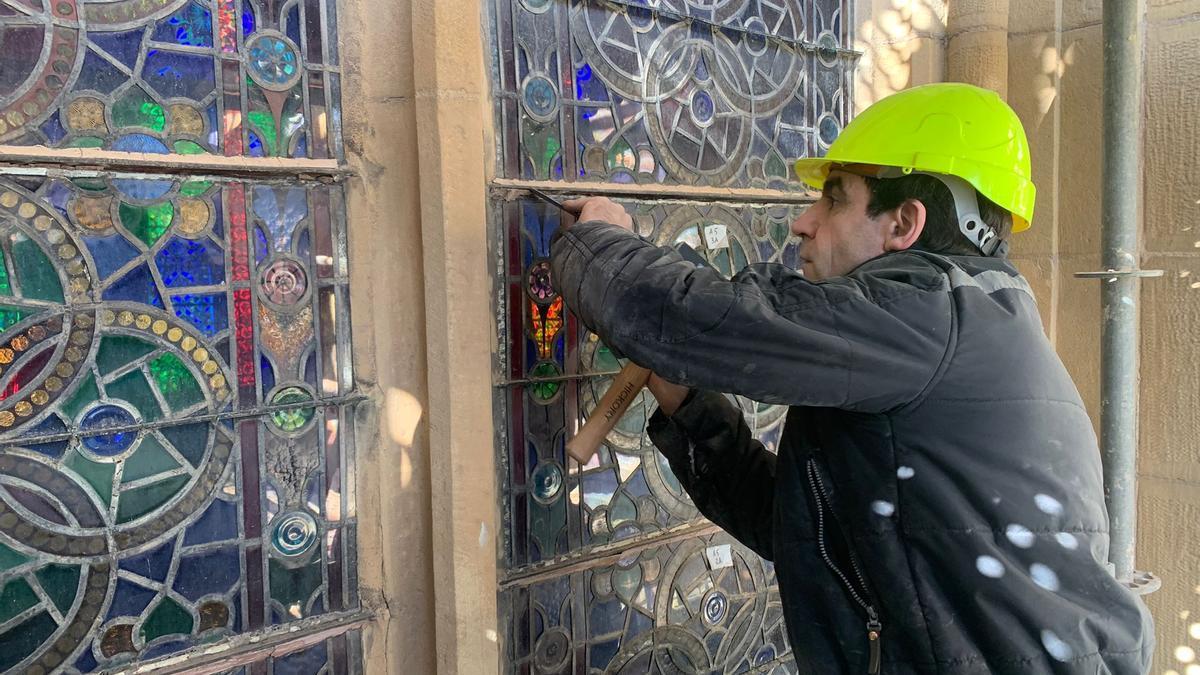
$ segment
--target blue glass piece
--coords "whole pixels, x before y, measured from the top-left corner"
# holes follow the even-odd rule
[[[301,45],[299,11],[300,3],[296,3],[291,7],[287,17],[287,29],[286,33],[295,45]]]
[[[92,90],[104,94],[108,94],[128,80],[128,76],[106,59],[90,48],[86,54],[80,74],[76,84],[75,91]]]
[[[241,577],[240,558],[237,547],[228,547],[198,555],[185,557],[179,562],[174,590],[189,600],[194,601],[207,594],[214,593],[222,594],[228,591]]]
[[[124,300],[139,302],[161,308],[165,307],[149,269],[146,265],[142,265],[130,272],[103,292],[102,299],[107,301]]]
[[[59,416],[51,414],[42,421],[28,430],[23,436],[32,437],[63,433],[67,431],[67,426]],[[30,450],[40,453],[52,458],[58,458],[62,456],[68,445],[68,441],[60,441],[23,446]]]
[[[248,131],[248,155],[252,157],[262,157],[264,150],[263,145],[261,141],[254,131]]]
[[[85,432],[93,432],[115,427],[132,426],[137,422],[132,413],[119,406],[108,404],[101,404],[86,412],[80,423],[81,430]],[[113,433],[83,436],[82,443],[87,449],[98,455],[109,457],[118,455],[130,448],[137,437],[136,431],[119,431]]]
[[[617,652],[620,644],[620,639],[615,639],[610,641],[597,643],[590,648],[589,662],[594,668],[602,669],[607,667]]]
[[[75,668],[81,673],[88,673],[98,669],[98,663],[93,654],[91,648],[85,648],[80,656],[75,663]]]
[[[112,604],[105,619],[110,619],[120,616],[138,616],[145,610],[157,594],[154,590],[149,589],[122,578],[118,578]]]
[[[160,154],[168,154],[169,150],[163,142],[155,137],[144,134],[127,134],[113,142],[112,149],[121,151]],[[167,187],[154,197],[144,197],[148,199],[155,199],[166,193],[170,189],[171,181],[138,181],[126,179],[113,182],[126,185],[137,183],[150,183],[156,185],[165,184]]]
[[[137,58],[141,50],[141,44],[143,29],[139,29],[130,31],[113,33],[107,32],[92,32],[88,34],[88,39],[131,70],[136,67]]]
[[[110,275],[117,271],[132,259],[139,255],[140,251],[129,242],[123,235],[116,234],[106,237],[85,237],[84,241],[95,262],[98,274],[101,280],[107,279]]]
[[[224,252],[215,247],[207,246],[202,242],[173,237],[156,255],[156,261],[163,284],[168,287],[182,287],[212,285],[224,283]]]
[[[234,634],[242,633],[242,625],[241,621],[242,617],[241,606],[241,594],[235,594],[232,596],[231,611],[233,618],[233,625],[232,630]]]
[[[43,195],[43,200],[48,202],[61,214],[65,217],[68,217],[68,207],[69,201],[74,194],[72,190],[63,182],[54,181],[48,186]]]
[[[175,639],[155,645],[147,649],[138,655],[140,658],[148,660],[181,651],[191,646],[190,642],[186,640]]]
[[[269,245],[265,234],[261,227],[255,227],[255,250],[256,264],[261,264],[267,254],[269,249]]]
[[[272,545],[277,552],[286,556],[296,556],[304,554],[317,542],[319,531],[316,521],[307,511],[294,511],[277,517],[272,530],[271,539]]]
[[[307,134],[302,132],[297,138],[294,152],[291,156],[295,157],[307,157],[308,153],[307,146]]]
[[[152,36],[152,40],[168,42],[184,45],[209,47],[213,46],[212,23],[211,11],[193,3],[186,6],[159,22]]]
[[[49,144],[54,145],[58,144],[66,135],[66,130],[62,125],[57,111],[47,119],[40,127],[42,131],[47,137]]]
[[[253,4],[248,0],[243,0],[242,7],[242,30],[245,37],[248,37],[255,32],[255,24],[256,24]]]
[[[237,524],[237,509],[235,504],[216,499],[199,519],[189,527],[185,535],[183,546],[189,546],[237,538],[238,533]]]
[[[149,552],[126,560],[120,563],[120,568],[158,582],[165,582],[170,569],[174,545],[172,540]]]
[[[255,188],[253,207],[254,213],[259,216],[270,231],[271,242],[275,251],[290,251],[294,232],[297,226],[308,214],[307,194],[303,188],[289,188],[284,195],[283,190],[264,186]],[[281,205],[279,196],[283,197]]]
[[[143,79],[165,98],[182,97],[197,101],[202,100],[215,89],[214,65],[212,56],[171,52],[164,50],[152,49],[147,52],[143,65],[142,74]]]
[[[274,388],[276,380],[273,368],[269,359],[265,355],[261,357],[260,369],[262,382],[262,388],[264,392],[269,391]]]
[[[625,609],[620,600],[614,599],[606,602],[595,602],[590,608],[588,627],[590,635],[595,636],[620,631],[623,627],[625,619]]]
[[[707,122],[711,120],[715,112],[715,105],[711,96],[707,91],[701,90],[697,90],[693,95],[691,103],[693,115],[701,122]]]
[[[206,115],[208,119],[208,127],[210,130],[208,140],[208,145],[214,149],[218,147],[218,130],[221,128],[218,124],[217,110],[214,103],[206,109]]]
[[[228,325],[228,315],[226,297],[222,295],[176,295],[171,297],[175,310],[176,315],[187,320],[208,336],[212,336],[226,329]]]
[[[274,674],[279,675],[299,675],[319,672],[326,664],[328,659],[326,643],[322,641],[309,649],[274,659]]]

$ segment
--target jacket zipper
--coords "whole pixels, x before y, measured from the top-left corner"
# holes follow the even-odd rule
[[[866,612],[868,620],[866,624],[869,653],[868,675],[878,675],[881,667],[881,639],[882,627],[877,610],[870,601],[868,587],[852,547],[847,544],[848,560],[859,585],[857,589],[848,576],[837,565],[830,554],[826,545],[824,514],[827,508],[833,518],[833,512],[824,485],[815,465],[815,459],[809,458],[807,468],[808,480],[817,502],[817,512],[818,542],[821,555],[827,567],[835,573],[856,603]]]

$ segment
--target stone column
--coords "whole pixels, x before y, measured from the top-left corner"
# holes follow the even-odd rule
[[[1008,50],[1009,0],[950,0],[948,9],[947,32],[948,41],[946,63],[947,80],[964,82],[998,91],[1002,97],[1007,98],[1008,80]]]

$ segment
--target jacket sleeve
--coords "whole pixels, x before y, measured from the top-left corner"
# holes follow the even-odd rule
[[[670,247],[656,247],[624,229],[603,222],[583,222],[568,228],[552,247],[553,281],[570,309],[609,346],[670,381],[696,388],[739,394],[760,402],[840,408],[879,413],[915,399],[933,378],[949,346],[952,324],[951,299],[939,270],[915,254],[895,254],[859,268],[852,275],[813,283],[780,264],[755,264],[728,281],[709,268],[696,268]]]
[[[647,428],[650,438],[668,461],[672,470],[701,513],[765,559],[773,560],[772,527],[776,457],[753,438],[741,412],[726,397],[713,392],[694,390],[671,417],[658,410],[652,417]]]

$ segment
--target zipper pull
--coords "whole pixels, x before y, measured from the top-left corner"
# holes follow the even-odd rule
[[[867,623],[867,633],[869,644],[869,658],[868,675],[877,675],[880,673],[881,661],[881,643],[880,639],[882,626],[878,619],[872,616]]]

